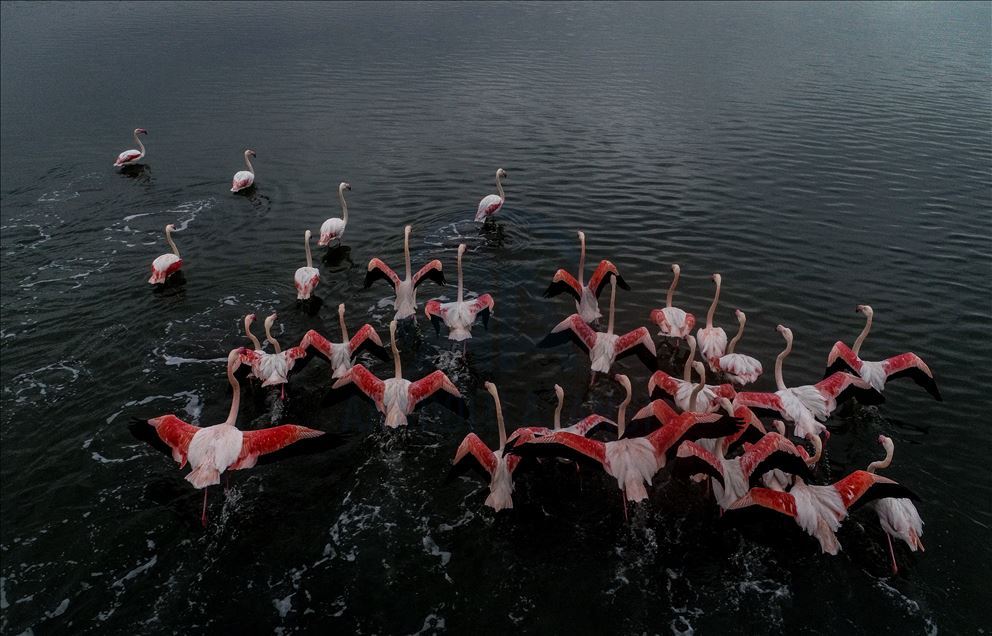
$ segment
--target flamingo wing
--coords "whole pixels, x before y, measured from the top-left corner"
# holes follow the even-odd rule
[[[443,273],[441,260],[435,259],[426,264],[414,274],[413,279],[414,287],[418,287],[422,280],[429,279],[439,285],[444,286],[447,284]]]
[[[618,359],[635,353],[650,371],[657,369],[657,354],[654,342],[649,332],[646,327],[640,327],[621,336],[617,341],[615,345],[616,354]]]
[[[168,445],[172,452],[173,459],[183,468],[186,463],[189,446],[195,434],[201,429],[197,426],[191,425],[171,414],[147,420],[148,424],[154,429],[161,441]]]
[[[462,398],[461,394],[457,388],[446,375],[442,370],[437,370],[421,379],[411,383],[409,387],[409,397],[411,401],[411,405],[415,405],[429,397],[438,391],[442,390],[457,398]]]
[[[439,300],[433,299],[426,303],[425,308],[425,314],[431,321],[436,331],[436,335],[440,336],[441,330],[441,325],[446,323],[447,310]]]
[[[452,464],[456,465],[466,456],[471,454],[486,471],[491,475],[495,472],[498,462],[492,450],[487,447],[475,433],[468,433],[457,448]]]
[[[533,427],[520,427],[511,432],[507,439],[506,446],[512,446],[516,443],[523,443],[537,436],[541,436],[553,433],[552,429],[541,426]]]
[[[383,357],[385,353],[383,347],[380,337],[374,328],[368,324],[364,324],[349,341],[349,347],[353,355],[365,348],[370,349],[380,357]]]
[[[581,299],[582,289],[574,277],[564,269],[558,269],[555,273],[551,283],[542,296],[546,298],[554,297],[562,293],[566,293],[571,294],[577,303]]]
[[[630,290],[629,286],[624,280],[613,263],[607,260],[602,260],[595,270],[589,281],[588,287],[598,298],[602,291],[606,286],[604,283],[608,282],[610,276],[615,277],[619,287],[625,290]]]
[[[566,341],[571,340],[588,354],[596,344],[596,332],[577,314],[572,314],[553,328],[550,334],[539,343],[540,347],[556,346]]]
[[[909,489],[888,478],[861,470],[857,470],[831,485],[840,496],[846,508],[858,507],[874,500],[888,498],[904,498],[919,501],[919,497]]]
[[[791,494],[762,487],[751,488],[751,489],[737,501],[728,506],[728,510],[739,509],[755,505],[770,509],[793,518],[797,517],[797,509],[795,499]]]
[[[521,455],[536,455],[553,456],[574,459],[591,459],[605,466],[606,461],[605,444],[602,442],[564,431],[559,431],[545,436],[535,437],[525,443],[518,443],[508,452]]]
[[[638,420],[648,418],[653,416],[662,426],[669,424],[678,418],[678,414],[674,411],[668,403],[661,399],[655,399],[641,409],[633,416],[632,420]]]
[[[315,330],[311,328],[304,336],[299,346],[308,349],[312,347],[321,355],[330,361],[333,348],[333,344]]]
[[[777,469],[789,474],[796,475],[807,481],[812,481],[812,476],[804,458],[793,443],[777,433],[768,433],[744,452],[740,459],[740,465],[743,473],[751,485],[758,483],[762,475],[770,470]]]
[[[680,381],[663,371],[660,370],[653,373],[649,380],[648,387],[649,397],[654,398],[659,390],[667,394],[674,397],[679,389]]]
[[[844,342],[836,341],[828,355],[824,379],[838,371],[847,371],[853,374],[858,374],[862,366],[862,362],[854,352]]]
[[[909,377],[917,384],[924,388],[932,397],[939,401],[943,401],[932,372],[926,363],[915,353],[908,352],[883,360],[883,367],[888,379],[903,377]]]
[[[291,424],[287,424],[258,430],[244,431],[243,436],[242,447],[237,459],[230,467],[231,470],[236,470],[249,468],[255,465],[259,456],[273,453],[301,440],[322,436],[325,432],[305,427]]]
[[[849,373],[838,371],[813,386],[822,394],[830,396],[839,403],[853,397],[862,404],[869,405],[877,405],[885,402],[884,396],[876,391],[864,380]]]
[[[469,310],[474,317],[479,317],[482,321],[484,327],[488,332],[488,322],[494,310],[495,305],[494,300],[490,294],[486,293],[479,296],[469,305]]]
[[[592,414],[573,424],[571,426],[562,428],[561,430],[583,436],[587,436],[601,426],[612,426],[616,431],[617,427],[616,422],[597,414]]]
[[[723,467],[719,460],[711,452],[694,442],[686,440],[679,445],[676,455],[676,462],[673,473],[682,477],[687,477],[697,474],[705,474],[723,485],[724,483]]]
[[[369,288],[376,280],[381,279],[385,280],[395,287],[401,282],[397,274],[390,268],[379,258],[373,258],[368,262],[367,272],[364,283],[364,288]]]
[[[680,446],[683,441],[689,440],[693,441],[703,438],[718,438],[727,436],[736,432],[739,427],[744,425],[743,421],[736,418],[718,413],[698,414],[683,414],[676,422],[663,426],[646,437],[659,455],[669,455]]]
[[[356,364],[333,384],[332,388],[336,389],[353,382],[362,392],[374,401],[377,405],[381,405],[384,396],[385,388],[384,382],[377,377],[361,364]]]
[[[735,408],[742,406],[766,412],[777,413],[782,417],[789,418],[778,395],[774,393],[764,392],[738,392],[732,401]]]

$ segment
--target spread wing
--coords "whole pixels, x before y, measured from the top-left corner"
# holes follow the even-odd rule
[[[442,264],[440,260],[436,259],[426,264],[414,274],[413,279],[414,287],[418,287],[420,283],[427,279],[431,280],[437,284],[443,286],[447,284],[442,269]]]
[[[596,332],[584,322],[578,314],[572,314],[552,329],[551,333],[542,340],[538,346],[543,347],[555,346],[571,340],[588,354],[595,345],[596,339]]]
[[[723,485],[724,481],[722,464],[711,452],[692,441],[684,441],[678,448],[675,466],[673,471],[677,476],[688,477],[695,474],[705,474]]]
[[[640,327],[620,337],[617,341],[615,347],[618,359],[635,353],[650,371],[657,369],[657,355],[655,345],[649,331],[644,327]]]
[[[591,459],[605,466],[605,443],[568,432],[560,431],[548,435],[533,438],[525,443],[519,443],[507,452],[524,456],[552,456],[573,459]]]
[[[369,261],[366,275],[364,285],[366,289],[370,287],[375,280],[382,279],[390,283],[394,287],[400,283],[400,279],[394,271],[386,265],[383,261],[378,258],[374,258]]]
[[[433,299],[426,303],[425,308],[425,314],[431,321],[436,331],[436,335],[440,336],[441,330],[441,325],[445,323],[447,311],[443,306],[440,301]]]
[[[194,436],[201,428],[187,423],[171,414],[158,417],[146,421],[155,431],[159,439],[170,448],[173,459],[180,464],[180,468],[185,467],[189,446]]]
[[[630,290],[629,286],[624,280],[613,263],[607,260],[602,260],[597,267],[589,281],[589,289],[598,297],[606,286],[605,283],[609,281],[610,276],[616,277],[618,286],[625,290]]]
[[[839,403],[853,397],[862,404],[869,405],[877,405],[885,402],[885,398],[871,387],[866,381],[849,373],[841,372],[836,372],[818,383],[815,386],[821,393],[833,397]]]
[[[846,508],[857,507],[874,500],[886,498],[907,498],[912,500],[919,501],[919,497],[907,488],[888,478],[861,470],[857,470],[831,485],[839,494]]]
[[[794,444],[779,434],[773,432],[767,434],[749,448],[740,458],[740,463],[743,474],[749,480],[749,484],[754,485],[760,480],[761,475],[773,469],[781,470],[786,473],[798,476],[807,481],[812,481],[812,476],[804,459]]]
[[[543,295],[547,298],[553,297],[562,293],[568,293],[578,302],[581,298],[581,287],[573,276],[563,269],[558,269],[555,273],[551,283]]]
[[[349,347],[353,356],[363,349],[367,349],[381,359],[386,359],[386,353],[379,335],[372,326],[368,324],[364,324],[349,341]]]
[[[413,406],[429,397],[438,391],[442,390],[457,398],[461,398],[462,396],[458,389],[442,371],[437,370],[421,379],[411,383],[409,387],[409,397]]]
[[[233,470],[249,468],[255,465],[259,456],[273,453],[301,440],[318,437],[325,434],[321,431],[297,425],[287,424],[263,429],[244,432],[241,452],[236,460],[229,468]]]
[[[943,401],[932,372],[923,360],[913,352],[907,352],[887,359],[882,363],[888,379],[903,377],[909,377],[917,384],[924,388],[934,398],[939,401]]]
[[[742,406],[773,414],[777,413],[780,417],[788,417],[780,398],[777,394],[768,392],[741,392],[736,394],[733,400],[734,408]]]
[[[794,497],[790,494],[762,487],[752,488],[743,496],[729,506],[727,510],[733,510],[751,506],[761,506],[792,517],[797,517],[797,510]]]
[[[353,383],[366,395],[374,401],[378,405],[380,405],[384,396],[385,386],[384,382],[378,378],[361,364],[356,364],[333,384],[332,388],[336,389],[349,383]]]
[[[828,377],[838,371],[846,371],[853,374],[857,374],[862,364],[860,360],[846,344],[840,341],[836,341],[827,357],[827,368],[823,378]]]
[[[454,458],[452,464],[457,464],[466,456],[471,454],[486,471],[491,475],[495,472],[498,463],[494,454],[481,440],[475,433],[468,433],[458,447]]]

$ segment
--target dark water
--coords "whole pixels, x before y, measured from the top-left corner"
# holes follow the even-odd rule
[[[992,132],[989,4],[701,5],[49,5],[2,4],[2,562],[0,630],[6,633],[250,631],[292,633],[314,628],[360,632],[475,631],[963,633],[986,623],[992,493],[989,476],[990,178]],[[555,381],[566,387],[566,418],[615,410],[620,391],[607,381],[586,392],[588,362],[570,347],[536,350],[536,342],[572,308],[568,300],[540,298],[555,267],[575,268],[579,228],[587,231],[591,259],[612,257],[633,289],[618,296],[620,329],[646,324],[649,309],[662,305],[671,261],[683,265],[679,304],[703,316],[711,293],[710,272],[725,277],[717,322],[731,330],[735,306],[750,315],[745,349],[771,366],[781,343],[775,324],[791,325],[797,341],[785,375],[793,385],[818,379],[833,340],[852,341],[863,325],[853,306],[869,302],[877,311],[869,358],[915,349],[936,369],[946,401],[938,404],[912,383],[891,383],[886,404],[834,418],[821,478],[830,481],[879,457],[878,433],[895,438],[896,459],[888,474],[921,494],[926,554],[896,548],[902,571],[892,578],[883,533],[870,510],[854,513],[839,532],[844,551],[831,558],[790,521],[770,515],[720,515],[699,491],[661,472],[650,500],[625,522],[615,481],[602,474],[542,467],[516,477],[515,510],[497,515],[482,506],[487,485],[472,473],[448,479],[449,460],[469,427],[494,444],[493,408],[481,382],[497,382],[511,426],[550,422]],[[127,420],[170,412],[206,425],[223,419],[230,399],[220,358],[242,343],[240,316],[278,310],[284,343],[315,327],[335,336],[337,302],[347,302],[352,329],[367,320],[387,334],[386,287],[363,290],[364,265],[372,255],[399,264],[403,224],[414,225],[414,262],[438,256],[452,270],[456,243],[467,241],[466,284],[496,296],[496,319],[470,345],[467,364],[427,327],[405,329],[401,345],[408,378],[442,367],[469,398],[468,422],[434,407],[405,432],[381,431],[381,417],[358,397],[333,405],[327,365],[317,359],[293,377],[282,420],[321,428],[332,442],[328,451],[234,474],[227,496],[213,488],[209,529],[198,526],[200,497],[172,462],[130,436]],[[333,192],[342,179],[351,182],[350,258],[332,266],[321,262],[323,310],[314,318],[295,308],[292,275],[303,264],[302,233],[338,211]],[[154,295],[145,281],[167,222],[176,223],[188,281],[180,291]],[[470,219],[497,166],[509,172],[502,236],[480,236]],[[149,129],[147,169],[123,176],[110,167],[137,126]],[[257,190],[248,198],[227,192],[246,146],[257,150]],[[246,396],[240,422],[249,427],[271,420],[261,396]],[[635,383],[634,408],[644,404],[647,373],[634,358],[619,365]],[[427,285],[420,303],[441,292]]]

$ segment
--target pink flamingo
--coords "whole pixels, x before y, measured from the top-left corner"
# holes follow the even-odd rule
[[[802,478],[797,476],[791,490],[784,492],[761,487],[750,488],[749,492],[727,508],[737,509],[756,505],[770,509],[793,518],[801,528],[819,541],[822,552],[834,555],[841,549],[835,533],[852,506],[864,504],[879,499],[894,497],[901,498],[917,498],[911,491],[892,480],[864,471],[856,471],[833,484],[824,486],[807,485]]]
[[[872,388],[864,380],[843,372],[835,373],[815,385],[806,385],[789,388],[784,382],[782,371],[784,360],[792,350],[793,336],[791,330],[779,324],[777,329],[786,341],[786,348],[776,357],[775,378],[778,391],[774,393],[754,392],[740,392],[734,399],[734,405],[777,411],[783,419],[794,424],[796,436],[810,439],[824,432],[826,428],[823,423],[837,408],[838,399],[843,400],[846,392],[861,389],[863,395]],[[868,401],[867,396],[861,399]]]
[[[338,196],[342,210],[342,218],[333,217],[325,220],[321,226],[320,231],[319,246],[328,246],[333,240],[342,241],[348,220],[348,208],[343,194],[345,190],[351,190],[350,184],[345,182],[340,182],[338,189]]]
[[[227,419],[222,423],[204,427],[188,424],[171,413],[147,421],[162,441],[170,447],[173,459],[183,468],[188,461],[193,470],[185,477],[195,488],[204,490],[203,509],[200,522],[206,527],[207,487],[220,483],[220,474],[228,470],[241,470],[255,466],[259,456],[275,452],[297,441],[323,435],[322,431],[290,424],[249,431],[241,431],[236,426],[240,397],[240,386],[234,375],[238,354],[236,350],[229,353],[227,371],[232,390],[232,401]]]
[[[114,163],[114,167],[123,167],[129,165],[133,165],[146,156],[146,150],[142,142],[137,135],[148,135],[147,130],[142,128],[136,128],[133,133],[135,141],[139,148],[126,150],[120,153]]]
[[[698,412],[711,412],[717,410],[719,398],[733,399],[737,393],[731,384],[705,385],[698,397],[697,408],[693,408],[691,395],[696,385],[691,380],[691,376],[696,348],[696,339],[690,334],[685,338],[689,345],[689,354],[684,364],[682,380],[659,370],[653,373],[649,380],[648,387],[648,395],[653,398],[659,390],[669,394],[672,398],[677,408],[683,411],[698,410]]]
[[[465,301],[463,295],[462,257],[466,249],[466,244],[459,244],[457,254],[457,300],[453,302],[443,303],[435,299],[428,301],[425,307],[425,314],[432,321],[438,334],[440,333],[440,323],[443,322],[449,329],[448,339],[456,341],[464,341],[472,338],[471,329],[477,316],[481,317],[485,327],[488,328],[489,318],[494,309],[494,300],[490,294],[483,294],[472,300]]]
[[[506,454],[505,450],[508,440],[506,432],[497,387],[491,382],[485,382],[485,388],[494,399],[499,437],[499,445],[496,451],[491,450],[474,432],[467,434],[458,447],[452,463],[456,465],[470,453],[476,460],[490,475],[490,493],[484,503],[496,511],[513,508],[512,496],[513,486],[512,475],[521,461],[521,456]]]
[[[585,232],[577,231],[580,243],[580,255],[577,281],[573,276],[563,269],[556,270],[551,283],[544,293],[544,297],[549,298],[565,292],[573,296],[577,312],[585,322],[592,323],[601,318],[601,314],[598,303],[598,298],[605,286],[607,279],[616,279],[621,288],[626,290],[630,289],[613,263],[607,260],[602,260],[596,268],[587,285],[584,281],[585,250]]]
[[[404,248],[406,272],[405,278],[401,280],[397,274],[382,261],[378,258],[374,258],[369,261],[364,287],[369,288],[376,279],[384,279],[394,286],[396,297],[394,303],[395,312],[394,320],[400,320],[416,314],[416,296],[417,288],[424,280],[429,279],[440,285],[446,285],[441,261],[436,259],[429,262],[414,274],[412,274],[409,240],[412,227],[408,225],[404,227]]]
[[[151,265],[151,275],[148,281],[151,284],[163,284],[169,276],[178,271],[182,266],[183,262],[178,249],[171,236],[172,232],[176,230],[173,224],[167,224],[165,228],[166,241],[172,249],[172,253],[166,253],[155,258]]]
[[[763,373],[761,362],[752,357],[734,352],[736,346],[742,337],[746,321],[746,314],[738,308],[735,312],[739,323],[739,330],[727,347],[726,352],[717,362],[718,369],[727,375],[733,384],[744,385],[752,383]]]
[[[699,329],[696,336],[701,357],[707,362],[711,370],[718,371],[718,359],[726,353],[727,337],[723,328],[713,326],[713,319],[718,303],[721,288],[722,276],[718,273],[714,273],[711,278],[716,284],[714,296],[707,314],[705,327]]]
[[[249,315],[245,321],[245,327],[248,334],[255,346],[254,350],[243,347],[234,350],[238,355],[238,364],[245,364],[250,365],[253,375],[262,381],[262,387],[279,385],[281,389],[280,395],[283,400],[285,396],[285,385],[288,381],[288,375],[299,358],[305,357],[308,344],[306,339],[299,345],[283,351],[279,343],[271,334],[271,327],[278,315],[274,313],[267,317],[264,323],[267,341],[273,345],[275,353],[267,353],[262,350],[257,340],[251,332],[250,327],[254,318],[254,314]]]
[[[650,320],[659,326],[659,335],[664,336],[685,339],[691,334],[696,322],[695,316],[672,304],[674,293],[680,277],[680,266],[672,263],[671,269],[674,274],[672,282],[667,294],[665,308],[655,309],[650,312]]]
[[[568,331],[573,341],[583,349],[590,356],[591,366],[591,383],[595,381],[596,372],[608,373],[618,357],[636,353],[650,370],[656,367],[656,352],[654,343],[646,327],[639,327],[623,335],[614,334],[615,299],[617,280],[611,277],[611,295],[609,317],[606,332],[596,332],[585,322],[579,314],[573,314],[552,329],[551,335]],[[556,339],[552,338],[545,343],[554,344]]]
[[[475,222],[486,222],[493,215],[501,209],[505,201],[505,196],[501,181],[508,176],[504,169],[500,168],[496,172],[496,185],[498,194],[491,194],[483,197],[480,201],[475,218]]]
[[[332,378],[336,379],[344,376],[352,367],[352,359],[360,350],[370,342],[381,348],[382,343],[377,333],[371,325],[365,323],[350,340],[345,320],[345,306],[342,302],[338,307],[338,312],[342,338],[341,343],[332,343],[325,338],[315,330],[309,330],[303,339],[307,346],[312,346],[330,361],[333,371]]]
[[[554,413],[553,424],[552,428],[538,426],[517,428],[508,438],[508,443],[524,443],[536,436],[543,436],[558,432],[567,432],[586,437],[601,425],[607,425],[616,428],[616,423],[600,415],[592,414],[567,427],[561,427],[561,414],[564,397],[564,391],[560,385],[555,383],[554,387],[557,398],[557,406]]]
[[[923,360],[914,353],[910,352],[897,355],[881,361],[864,361],[859,356],[860,349],[871,328],[873,316],[873,311],[870,305],[858,305],[856,311],[866,315],[866,324],[854,344],[853,349],[848,348],[843,342],[837,341],[831,350],[827,360],[827,374],[840,370],[848,370],[864,379],[878,392],[883,392],[887,379],[908,376],[921,386],[937,400],[943,401],[932,372]]]
[[[402,377],[401,362],[396,342],[396,333],[397,321],[393,320],[389,324],[392,354],[395,364],[395,377],[381,381],[361,364],[356,364],[332,385],[336,389],[353,382],[367,396],[373,400],[378,410],[386,415],[385,423],[387,427],[394,428],[407,425],[407,416],[411,414],[421,402],[441,389],[458,398],[462,395],[442,371],[437,370],[414,383]]]
[[[248,170],[239,171],[233,176],[231,191],[233,193],[244,190],[252,186],[254,182],[255,176],[254,170],[250,158],[256,157],[255,150],[247,149],[244,153],[244,159]]]
[[[890,497],[877,499],[872,505],[878,515],[880,523],[886,534],[891,558],[893,575],[899,574],[892,543],[892,537],[899,538],[906,542],[912,551],[925,551],[921,538],[923,531],[923,522],[911,498],[905,497],[896,498]],[[873,473],[880,468],[887,468],[891,463],[894,452],[894,446],[891,438],[880,434],[878,441],[884,448],[886,453],[884,460],[871,462],[867,468],[867,472]]]
[[[309,300],[315,288],[320,282],[320,274],[318,269],[313,267],[310,245],[311,231],[306,229],[305,234],[305,249],[307,265],[296,270],[294,277],[294,283],[297,290],[297,300]]]

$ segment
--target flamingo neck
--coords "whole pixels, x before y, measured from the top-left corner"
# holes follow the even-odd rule
[[[815,465],[819,461],[822,456],[823,448],[823,443],[819,436],[814,434],[811,439],[814,449],[814,455],[810,458],[809,463],[811,465]],[[870,467],[869,468],[869,472],[873,472]]]
[[[496,179],[496,186],[498,195],[500,198],[505,200],[505,196],[503,188],[501,182],[501,177],[499,172],[497,172]]]
[[[133,136],[139,148],[140,154],[139,158],[143,158],[146,152],[143,144],[139,137],[138,133],[136,131]]]
[[[344,186],[339,186],[338,192],[338,196],[340,204],[342,209],[343,219],[344,223],[347,224],[348,216],[348,210],[344,195]]]
[[[165,230],[166,238],[167,242],[171,248],[174,255],[178,257],[180,256],[179,251],[176,245],[171,236],[172,231],[169,227]]]
[[[272,344],[276,353],[281,353],[281,347],[277,340],[272,336],[270,326],[271,328],[271,323],[267,322],[265,326],[266,340]]]
[[[409,233],[405,231],[404,238],[405,268],[406,268],[406,279],[407,281],[411,280],[412,275],[411,270],[411,259],[409,245]]]
[[[892,461],[894,453],[894,448],[891,444],[887,444],[885,449],[886,451],[886,457],[882,460],[871,462],[866,469],[868,473],[875,473],[877,469],[883,469],[888,468]]]
[[[462,252],[463,251],[459,250],[457,258],[457,277],[458,281],[457,298],[458,303],[463,303],[463,281],[462,258]]]
[[[494,399],[499,436],[499,450],[502,451],[505,447],[507,440],[507,436],[502,412],[500,399],[499,399],[498,395],[493,395]]]
[[[312,269],[312,258],[311,251],[309,243],[309,236],[305,240],[305,248],[307,267]]]
[[[867,315],[866,324],[853,345],[852,350],[855,356],[858,356],[861,346],[868,335],[872,325],[873,315]]]
[[[785,358],[790,354],[792,347],[792,341],[791,339],[787,341],[786,347],[777,357],[775,367],[775,378],[777,390],[784,390],[787,388],[783,378],[783,366]]]
[[[254,170],[249,157],[249,154],[246,152],[244,156],[246,165],[248,170],[248,172],[252,173],[254,176]]]
[[[349,336],[348,331],[346,325],[344,311],[339,311],[339,320],[341,329],[342,339],[342,343],[347,343],[349,340]]]
[[[741,318],[739,322],[739,327],[737,332],[733,339],[729,343],[725,354],[730,354],[734,352],[735,348],[742,336],[745,328],[746,318]]]
[[[395,332],[391,334],[391,348],[394,359],[395,371],[395,379],[401,379],[402,377],[401,361],[398,349],[396,343]]]
[[[721,282],[717,280],[715,293],[707,315],[706,329],[711,329],[713,326],[713,319],[719,298],[721,286]]]
[[[583,234],[580,238],[580,255],[578,271],[578,281],[580,287],[584,287],[584,275],[585,253],[585,238]]]
[[[698,396],[705,386],[705,370],[700,373],[700,382],[695,387],[690,395],[690,412],[698,412]]]
[[[261,350],[262,348],[261,344],[257,338],[251,331],[251,320],[246,317],[244,321],[245,332],[247,336],[252,342],[255,350]]]
[[[612,335],[614,331],[615,308],[616,286],[616,277],[611,277],[611,291],[610,308],[607,331],[608,334]]]
[[[689,352],[683,370],[683,379],[686,383],[691,381],[692,362],[693,364],[696,348],[696,343],[695,338],[690,337],[689,342]]]
[[[674,277],[667,294],[666,301],[666,307],[671,308],[673,303],[673,296],[679,280],[680,271],[674,272]]]
[[[229,382],[232,388],[232,400],[228,416],[224,424],[233,426],[236,425],[237,417],[239,411],[240,395],[240,386],[234,374],[234,370],[237,359],[237,353],[232,351],[228,359],[227,374]]]
[[[617,426],[618,434],[618,439],[623,437],[625,432],[625,425],[626,411],[631,400],[631,393],[628,391],[624,400],[621,404],[618,410]]]
[[[560,418],[563,405],[563,394],[559,395],[557,405],[555,410],[553,427],[555,431],[560,430]]]

